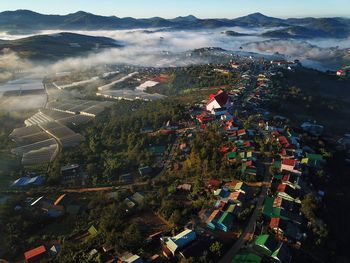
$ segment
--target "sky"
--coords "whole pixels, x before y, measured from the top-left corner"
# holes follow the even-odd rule
[[[350,17],[350,0],[60,0],[56,1],[46,0],[0,0],[0,11],[8,10],[27,9],[46,14],[67,14],[82,10],[88,12],[101,15],[114,15],[120,17],[125,17],[129,16],[137,18],[144,18],[158,16],[166,18],[170,18],[192,14],[200,18],[233,18],[246,15],[251,13],[260,12],[266,15],[283,18],[292,17],[305,17],[309,16],[318,17],[326,17],[339,16]]]

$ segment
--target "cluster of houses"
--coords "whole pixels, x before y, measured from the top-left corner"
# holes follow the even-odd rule
[[[232,101],[233,96],[222,90],[209,96],[205,110],[195,117],[201,128],[205,128],[209,123],[216,122],[220,124],[221,133],[228,139],[228,143],[219,149],[227,158],[228,163],[240,167],[241,180],[248,181],[258,177],[259,175],[257,167],[258,157],[254,136],[259,134],[265,142],[273,142],[281,152],[271,159],[272,163],[273,176],[269,193],[264,202],[263,211],[264,222],[267,222],[268,233],[258,236],[254,243],[254,253],[244,251],[236,256],[234,262],[260,262],[263,258],[282,263],[291,261],[290,246],[300,247],[302,241],[306,238],[305,229],[307,221],[301,212],[301,201],[307,193],[314,193],[318,199],[323,197],[324,192],[315,190],[307,181],[307,174],[321,169],[325,162],[324,157],[307,145],[302,146],[301,135],[288,129],[287,119],[282,116],[276,116],[272,119],[269,115],[261,117],[261,120],[254,124],[251,130],[243,128],[240,120],[233,116]],[[213,193],[217,200],[213,209],[206,222],[209,229],[227,232],[231,230],[237,216],[252,197],[250,187],[239,180],[224,184],[218,184]],[[256,112],[261,103],[270,99],[269,88],[271,84],[269,71],[283,68],[291,70],[299,65],[298,61],[291,62],[285,61],[271,61],[268,71],[258,75],[256,84],[246,100]],[[319,136],[323,131],[323,127],[319,125],[310,123],[304,123],[301,128],[312,135]],[[247,79],[248,83],[251,79],[248,73]],[[244,92],[244,87],[238,92]]]
[[[307,193],[315,192],[312,186],[306,182],[307,173],[322,168],[325,162],[324,157],[308,146],[302,146],[300,135],[287,129],[286,120],[283,116],[276,116],[272,119],[263,117],[252,124],[246,125],[234,113],[234,98],[244,94],[247,85],[251,85],[252,77],[248,70],[242,76],[241,87],[231,94],[224,90],[220,90],[215,94],[210,94],[204,108],[194,117],[200,128],[204,129],[212,123],[219,123],[219,131],[226,140],[224,145],[218,146],[218,151],[222,154],[229,164],[236,167],[241,180],[234,180],[227,182],[215,179],[209,180],[209,188],[215,199],[215,204],[206,218],[205,223],[209,232],[217,231],[220,233],[233,231],[234,225],[242,212],[254,203],[254,188],[247,182],[256,182],[263,179],[264,174],[260,171],[260,150],[256,141],[256,136],[278,145],[279,153],[271,159],[272,177],[268,193],[264,201],[262,212],[264,226],[259,234],[255,237],[250,250],[242,250],[233,258],[232,262],[248,262],[261,263],[264,259],[268,262],[291,263],[291,247],[300,247],[301,243],[306,237],[305,230],[306,220],[301,212],[301,201]],[[169,260],[185,258],[199,258],[204,251],[208,251],[210,246],[214,241],[210,235],[200,235],[196,231],[186,227],[184,230],[172,236],[160,232],[150,236],[150,240],[156,239],[161,245],[163,256]],[[62,194],[55,202],[43,197],[31,200],[29,205],[42,211],[51,217],[59,217],[66,213],[76,215],[84,211],[84,206],[78,203],[74,195],[68,194]],[[258,75],[252,91],[246,98],[246,102],[256,108],[270,97],[269,90],[271,83],[269,76],[269,71]],[[41,246],[25,253],[26,262],[39,262],[43,259],[58,254],[60,248],[56,245]],[[78,164],[62,167],[61,172],[64,181],[70,181],[81,177],[81,170]],[[145,195],[141,192],[136,192],[123,200],[128,209],[134,209],[145,204]],[[69,237],[69,240],[79,243],[98,236],[98,231],[94,225],[86,230]],[[298,61],[271,61],[269,66],[271,71],[282,68],[291,70],[300,65]],[[135,263],[144,262],[140,256],[127,252],[108,262],[120,262]],[[166,149],[162,146],[151,146],[149,150],[153,155],[162,157]],[[302,130],[312,133],[319,134],[319,127],[309,123],[302,126]],[[143,166],[138,169],[140,177],[145,177],[153,173],[153,169],[148,166]],[[120,182],[132,182],[132,174],[125,174],[120,177]],[[176,190],[191,191],[191,184],[179,184]],[[241,64],[232,61],[230,70],[241,70]],[[188,143],[184,142],[179,147],[184,153],[188,153],[189,149]],[[173,132],[178,128],[168,123],[164,131]],[[105,194],[108,199],[118,198],[117,191]],[[156,255],[147,262],[158,262],[160,256]],[[100,252],[93,248],[89,253],[93,256]],[[322,198],[324,192],[319,192],[317,197]],[[226,74],[226,70],[221,69],[216,71]],[[103,248],[104,253],[109,248]],[[17,184],[21,182],[20,178]]]
[[[237,216],[244,208],[252,196],[252,191],[250,187],[244,183],[240,181],[233,181],[227,183],[213,191],[214,195],[217,199],[214,209],[208,218],[206,222],[208,227],[213,230],[220,230],[226,232],[230,231],[233,225],[234,221]],[[216,180],[211,180],[210,185],[216,186],[221,184],[221,182]]]

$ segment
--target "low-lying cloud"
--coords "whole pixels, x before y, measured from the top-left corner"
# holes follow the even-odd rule
[[[347,40],[336,41],[328,39],[313,40],[307,41],[266,39],[259,36],[261,33],[271,29],[261,28],[252,28],[248,29],[235,27],[236,28],[225,28],[209,30],[186,31],[182,30],[174,31],[163,29],[152,29],[93,31],[71,31],[69,32],[95,36],[105,36],[116,40],[126,46],[123,48],[113,48],[81,57],[64,59],[50,65],[37,65],[34,67],[30,62],[21,59],[12,52],[4,51],[0,58],[0,68],[8,66],[9,71],[26,68],[35,71],[45,73],[53,71],[67,71],[89,67],[94,65],[113,64],[126,64],[161,67],[166,66],[180,66],[197,63],[206,63],[207,61],[189,58],[184,59],[174,54],[190,50],[205,47],[220,47],[227,50],[254,52],[265,54],[274,54],[277,52],[286,56],[291,59],[298,59],[310,66],[314,66],[320,69],[334,69],[348,62],[349,57],[347,52],[344,48],[348,48],[350,44]],[[226,30],[232,30],[241,33],[250,34],[247,36],[232,37],[222,33]],[[22,37],[24,35],[8,35],[2,32],[0,35],[3,39],[14,39]],[[40,34],[55,34],[59,31],[50,30],[40,32]],[[2,71],[4,79],[10,73]],[[335,44],[339,46],[335,48]]]

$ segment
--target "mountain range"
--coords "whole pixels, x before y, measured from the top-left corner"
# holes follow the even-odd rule
[[[240,26],[241,27],[265,27],[273,29],[275,27],[281,27],[284,29],[272,30],[265,35],[271,37],[296,38],[330,37],[337,38],[344,38],[349,36],[350,32],[350,19],[337,17],[331,18],[295,18],[283,19],[266,16],[260,13],[256,13],[233,19],[201,19],[191,15],[172,19],[168,19],[157,17],[142,19],[138,19],[130,17],[121,18],[114,16],[101,16],[81,11],[65,15],[47,15],[38,13],[28,10],[17,10],[15,11],[5,11],[0,13],[0,30],[6,31],[10,34],[26,34],[31,31],[48,30],[110,30],[125,29],[148,28],[166,28],[170,30],[175,30],[179,29],[183,30],[206,29]]]

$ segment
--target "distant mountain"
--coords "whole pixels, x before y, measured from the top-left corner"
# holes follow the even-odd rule
[[[192,15],[170,19],[165,19],[160,17],[156,17],[144,19],[137,19],[130,17],[121,18],[114,16],[101,16],[81,11],[66,15],[46,15],[27,10],[19,10],[15,11],[6,11],[0,13],[0,30],[6,31],[10,33],[23,33],[46,29],[63,30],[102,30],[148,28],[165,28],[168,30],[190,30],[240,26],[241,27],[265,27],[269,28],[278,27],[283,27],[287,28],[285,32],[267,33],[277,35],[282,34],[288,37],[295,33],[301,37],[334,37],[338,38],[347,37],[350,33],[350,19],[342,18],[297,18],[283,19],[266,16],[260,13],[256,13],[233,19],[200,19]],[[306,33],[313,33],[309,36]]]
[[[278,38],[296,38],[294,39],[301,38],[307,38],[328,37],[333,37],[326,32],[322,30],[312,29],[301,26],[292,26],[283,29],[268,31],[262,34],[261,36],[267,37]]]
[[[286,19],[287,23],[295,25],[302,25],[303,27],[319,31],[320,35],[324,34],[323,38],[324,37],[333,37],[337,38],[346,37],[350,34],[350,19],[340,18],[305,18],[303,19]]]
[[[225,31],[221,33],[228,35],[226,36],[239,36],[237,37],[242,36],[248,36],[248,34],[239,33],[235,31],[229,30]]]
[[[85,52],[96,51],[106,48],[117,47],[123,47],[113,39],[102,37],[96,37],[70,33],[58,33],[60,34],[44,35],[39,35],[20,39],[11,41],[0,41],[0,50],[5,48],[15,52],[21,57],[33,60],[51,60],[49,61],[80,55]]]
[[[236,23],[237,26],[250,27],[255,27],[257,26],[262,27],[272,27],[287,26],[288,24],[282,19],[270,17],[264,15],[260,13],[255,13],[242,17],[231,20]]]

